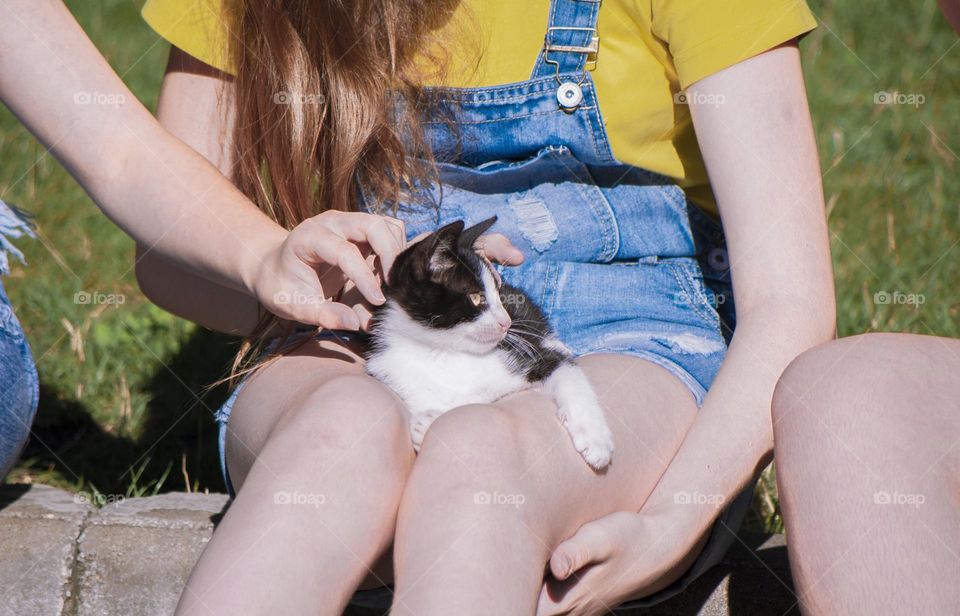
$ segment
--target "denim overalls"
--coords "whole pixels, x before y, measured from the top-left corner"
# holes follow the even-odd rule
[[[599,352],[628,353],[659,364],[682,381],[700,404],[724,356],[726,345],[716,305],[720,296],[703,281],[694,227],[723,236],[709,218],[687,202],[684,191],[666,177],[618,162],[612,153],[598,105],[595,88],[585,65],[593,44],[599,2],[588,0],[557,0],[552,3],[547,41],[551,49],[539,55],[530,81],[487,88],[429,90],[435,109],[427,124],[427,136],[438,160],[440,186],[433,188],[431,198],[399,205],[409,238],[462,218],[468,226],[497,214],[498,219],[491,231],[505,234],[526,256],[523,266],[499,268],[505,281],[524,290],[542,309],[561,339],[578,355]]]
[[[553,328],[576,355],[604,352],[631,354],[662,366],[686,384],[699,406],[723,359],[735,320],[722,231],[718,223],[688,202],[682,189],[664,176],[618,162],[611,151],[587,62],[595,58],[599,0],[553,0],[544,47],[536,60],[530,81],[499,86],[467,89],[427,88],[432,108],[424,130],[438,162],[439,185],[426,188],[427,197],[400,204],[396,215],[405,221],[408,239],[461,218],[469,226],[497,214],[498,219],[491,231],[505,234],[526,256],[519,267],[498,267],[505,281],[524,290],[541,307]],[[630,606],[651,605],[677,593],[723,557],[750,502],[752,487],[737,498],[717,523],[706,546],[691,569],[673,585]],[[389,589],[358,591],[352,603],[380,609],[389,607]],[[218,415],[223,442],[232,398]],[[390,211],[361,195],[366,210],[380,214]]]
[[[5,477],[15,462],[28,438],[38,403],[39,381],[30,348],[4,289],[0,277],[0,482]],[[0,201],[0,276],[9,274],[9,255],[23,261],[22,253],[12,244],[11,239],[33,235],[28,219],[23,213]]]

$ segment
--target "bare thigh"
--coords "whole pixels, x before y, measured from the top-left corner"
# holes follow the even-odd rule
[[[510,449],[523,458],[518,466],[538,493],[530,496],[546,505],[563,499],[564,507],[539,510],[537,515],[558,516],[549,525],[559,534],[550,540],[553,544],[572,533],[584,523],[615,511],[639,510],[672,459],[696,415],[697,409],[692,393],[681,381],[664,369],[648,361],[626,355],[596,354],[583,357],[578,362],[588,376],[598,396],[615,439],[615,450],[611,464],[600,473],[594,472],[573,447],[566,431],[555,419],[556,405],[540,391],[525,391],[496,402],[494,413],[516,427]]]
[[[404,606],[416,614],[446,609],[506,609],[520,613],[533,610],[543,577],[543,566],[553,549],[583,524],[613,512],[640,509],[677,451],[697,412],[694,396],[680,380],[663,368],[645,360],[625,355],[597,354],[578,359],[597,391],[616,442],[612,463],[604,472],[596,473],[583,461],[555,416],[556,406],[542,391],[524,391],[489,405],[473,405],[455,409],[437,419],[427,434],[404,493],[399,516],[395,549],[398,592]],[[496,500],[523,499],[520,507],[477,507],[478,503]],[[438,597],[443,588],[457,588],[456,597]],[[500,588],[498,598],[491,597],[488,588]]]
[[[400,416],[404,432],[409,421],[409,412],[399,399],[383,385],[363,372],[364,363],[361,346],[324,340],[311,342],[266,366],[247,381],[231,412],[226,442],[226,461],[232,485],[239,492],[249,471],[279,423],[293,410],[304,407],[304,400],[325,385],[344,377],[358,378],[357,397],[366,393],[382,400],[393,399],[385,411]],[[387,550],[373,567],[366,579],[360,584],[360,588],[378,587],[393,580],[391,552]],[[407,455],[413,457],[412,444]],[[397,467],[404,466],[403,461],[398,461]]]
[[[960,341],[933,337],[899,334],[869,334],[834,341],[801,355],[783,374],[774,398],[773,414],[778,483],[790,545],[791,563],[800,601],[807,613],[959,613],[960,597],[955,586],[960,567]]]
[[[248,472],[278,422],[289,409],[300,406],[304,398],[310,395],[325,383],[342,376],[364,377],[362,351],[359,347],[326,340],[310,342],[258,370],[244,385],[230,414],[226,443],[226,456],[227,466],[234,489],[239,491]],[[396,411],[407,417],[406,407],[397,404]],[[371,378],[369,388],[383,387]]]
[[[524,393],[502,401],[501,408],[522,423],[527,431],[539,434],[542,457],[532,463],[531,470],[554,484],[549,488],[583,496],[575,514],[566,512],[563,535],[569,534],[585,522],[614,511],[639,510],[672,459],[698,411],[693,394],[677,377],[653,363],[627,355],[597,354],[581,358],[580,363],[598,394],[609,425],[615,436],[616,446],[613,463],[604,472],[596,473],[585,465],[579,454],[573,449],[565,430],[550,419],[555,410],[554,404],[538,392]]]

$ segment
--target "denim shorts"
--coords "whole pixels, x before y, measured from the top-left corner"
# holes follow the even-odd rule
[[[0,279],[0,482],[5,477],[15,463],[27,441],[38,404],[39,394],[39,380],[29,345]],[[9,256],[22,260],[22,255],[10,241],[15,238],[33,235],[26,215],[0,201],[0,276],[9,274]]]

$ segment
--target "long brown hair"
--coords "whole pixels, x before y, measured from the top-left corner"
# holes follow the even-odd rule
[[[426,104],[420,84],[443,73],[442,43],[431,38],[452,16],[460,0],[234,0],[225,4],[227,22],[233,25],[229,48],[235,74],[232,105],[235,114],[234,145],[234,180],[238,187],[274,220],[287,229],[326,210],[357,211],[359,184],[376,203],[398,203],[407,187],[431,171],[432,154],[424,139],[420,121]],[[256,355],[265,333],[273,329],[278,319],[265,314],[255,332],[245,341],[234,364],[234,377],[247,371],[239,368]]]

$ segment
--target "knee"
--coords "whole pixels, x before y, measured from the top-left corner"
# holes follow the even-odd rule
[[[867,334],[839,339],[820,345],[801,354],[790,363],[779,378],[773,395],[771,411],[775,428],[805,420],[810,421],[822,420],[840,411],[847,413],[855,412],[865,399],[882,400],[891,387],[897,387],[894,382],[895,374],[890,373],[888,362],[897,342],[894,336],[879,334]]]
[[[830,375],[823,369],[835,362],[835,357],[841,354],[845,340],[836,340],[818,346],[804,352],[790,362],[777,381],[772,399],[771,409],[773,424],[775,429],[801,406],[803,402],[808,401],[814,390],[826,384],[822,381]]]
[[[413,455],[401,401],[375,380],[364,375],[347,375],[334,378],[292,403],[273,428],[269,440],[285,450],[298,466],[312,473],[358,458],[388,474],[409,464]]]
[[[898,334],[867,334],[835,340],[807,351],[791,362],[777,382],[771,406],[776,456],[779,470],[789,470],[788,466],[826,459],[843,449],[854,448],[859,451],[868,445],[865,435],[870,434],[877,439],[890,439],[900,432],[916,407],[905,402],[905,391],[925,368],[912,361],[908,366],[904,360],[908,347],[915,344],[915,338]]]
[[[520,468],[525,449],[530,447],[523,423],[511,412],[496,405],[480,404],[471,404],[454,409],[438,417],[428,431],[416,464],[424,469],[435,469],[450,477],[477,478],[508,474]]]
[[[502,515],[526,515],[537,498],[537,464],[551,447],[540,431],[534,429],[514,413],[494,405],[470,405],[455,409],[439,417],[428,431],[404,495],[404,509],[422,512],[439,509],[457,511],[455,516],[444,516],[447,523],[459,525],[500,519]],[[487,504],[511,505],[503,507],[476,507]]]

